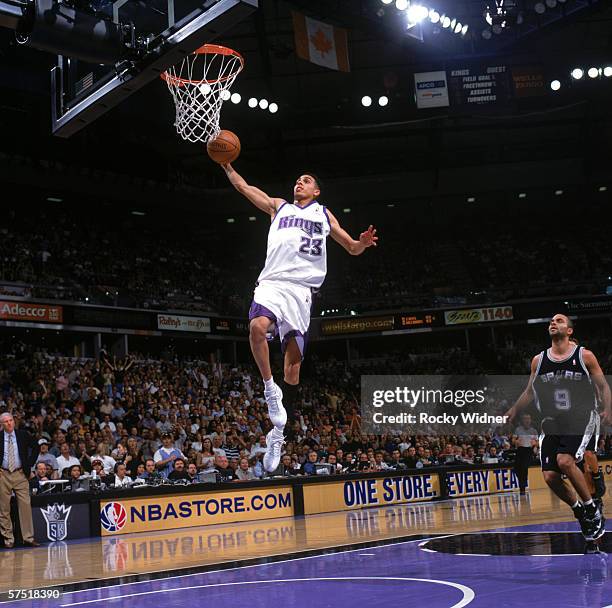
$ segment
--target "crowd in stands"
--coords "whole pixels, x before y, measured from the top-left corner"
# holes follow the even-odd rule
[[[107,485],[125,485],[139,478],[148,483],[166,479],[188,483],[209,472],[223,482],[264,478],[262,459],[265,449],[265,435],[270,427],[261,379],[252,366],[233,366],[207,361],[151,358],[140,354],[118,360],[103,353],[99,359],[72,359],[34,349],[21,343],[13,343],[0,360],[0,410],[12,412],[19,426],[35,434],[40,450],[31,486],[35,490],[42,479],[62,477],[76,480],[87,474]],[[514,455],[512,427],[495,428],[483,435],[414,435],[407,432],[377,436],[363,433],[358,399],[361,373],[451,373],[465,370],[465,364],[476,373],[479,367],[469,354],[458,351],[436,356],[433,352],[402,359],[398,354],[353,365],[341,361],[312,359],[312,373],[301,383],[297,419],[287,425],[287,441],[277,475],[328,474],[442,466],[460,463],[512,462]],[[612,454],[612,437],[608,436],[599,442],[598,455]]]
[[[262,216],[244,226],[222,224],[213,226],[205,219],[137,217],[124,214],[119,220],[116,207],[101,207],[93,214],[87,209],[41,208],[26,206],[6,210],[0,228],[0,292],[7,294],[21,291],[24,295],[103,304],[174,310],[213,311],[244,316],[250,303],[254,284],[264,261],[267,220]],[[559,243],[553,235],[543,238],[542,221],[526,227],[516,222],[504,223],[484,217],[466,220],[462,230],[429,226],[411,230],[407,239],[406,222],[396,215],[376,218],[381,239],[376,250],[357,257],[349,256],[330,240],[328,278],[315,305],[315,311],[354,308],[360,312],[409,306],[427,306],[471,302],[488,303],[523,296],[549,296],[556,293],[603,293],[608,276],[612,275],[612,250],[603,221],[595,226],[577,218],[572,227],[572,238]],[[359,225],[346,227],[357,237]]]

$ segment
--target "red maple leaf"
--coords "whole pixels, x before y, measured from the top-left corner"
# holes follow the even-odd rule
[[[324,55],[331,51],[333,47],[332,41],[327,37],[323,31],[319,28],[314,35],[311,36],[310,39],[315,49]]]

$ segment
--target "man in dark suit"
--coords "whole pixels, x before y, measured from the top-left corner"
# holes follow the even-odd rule
[[[0,423],[4,429],[0,432],[0,532],[4,538],[5,547],[10,548],[14,547],[14,535],[10,512],[11,495],[14,491],[17,501],[22,535],[25,546],[39,546],[34,539],[33,524],[29,488],[29,477],[32,466],[37,457],[37,444],[31,435],[25,431],[15,429],[14,417],[10,413],[6,412],[0,415]]]

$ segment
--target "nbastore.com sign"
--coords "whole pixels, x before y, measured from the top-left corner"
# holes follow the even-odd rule
[[[505,306],[503,307],[494,307],[471,309],[445,311],[445,325],[451,325],[481,323],[513,320],[513,311],[512,306]]]
[[[0,300],[0,319],[39,322],[46,322],[61,323],[63,320],[63,308],[60,306],[54,306],[19,302],[3,301]]]

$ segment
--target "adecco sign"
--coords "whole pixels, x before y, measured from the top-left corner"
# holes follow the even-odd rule
[[[61,323],[63,320],[63,308],[60,306],[53,306],[42,304],[37,304],[18,302],[0,301],[0,319],[39,322],[46,322]]]

